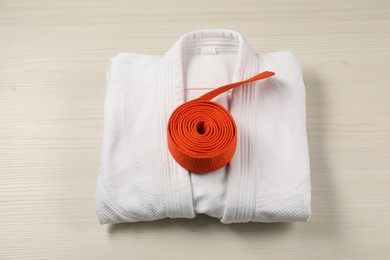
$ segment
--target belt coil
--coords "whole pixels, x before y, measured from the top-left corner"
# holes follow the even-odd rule
[[[171,115],[168,122],[167,129],[168,147],[175,160],[183,167],[192,172],[202,174],[214,171],[224,166],[229,163],[233,156],[236,148],[237,140],[237,130],[235,121],[229,112],[222,106],[217,103],[210,100],[230,89],[237,87],[243,84],[267,78],[276,74],[273,72],[266,71],[246,80],[225,85],[215,89],[195,99],[185,103],[176,108]]]

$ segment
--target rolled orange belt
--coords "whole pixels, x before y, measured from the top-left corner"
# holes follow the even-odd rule
[[[182,166],[191,172],[203,174],[214,171],[224,166],[229,163],[233,156],[236,148],[237,138],[237,131],[235,121],[228,111],[222,106],[210,100],[226,91],[239,86],[243,84],[267,78],[274,75],[274,72],[266,71],[246,80],[222,86],[211,91],[195,99],[185,103],[176,108],[170,116],[167,128],[168,142],[168,147],[175,160]]]

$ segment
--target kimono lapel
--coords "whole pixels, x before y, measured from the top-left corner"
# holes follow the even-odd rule
[[[178,164],[169,153],[166,138],[166,127],[169,117],[174,109],[185,102],[184,85],[183,51],[189,48],[193,49],[202,44],[208,44],[216,47],[230,45],[237,49],[237,58],[232,82],[240,81],[260,73],[257,56],[250,48],[240,33],[229,30],[205,30],[186,33],[162,56],[158,70],[157,84],[159,97],[161,136],[161,152],[162,156],[161,171],[164,176],[164,185],[166,193],[166,209],[169,217],[191,217],[195,216],[193,205],[191,181],[189,172]],[[254,181],[254,174],[248,174],[248,166],[244,157],[248,155],[252,146],[248,137],[248,127],[252,127],[254,121],[245,115],[250,115],[252,94],[250,87],[237,88],[232,91],[230,111],[237,124],[238,130],[238,140],[236,152],[229,166],[228,187],[227,200],[231,202],[225,206],[230,208],[229,213],[235,215],[235,209],[241,200],[249,201],[255,192]],[[242,193],[242,187],[245,187],[247,195]],[[251,211],[253,205],[249,205],[247,212]],[[249,188],[246,183],[252,183]]]

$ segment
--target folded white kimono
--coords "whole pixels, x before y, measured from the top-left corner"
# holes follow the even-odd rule
[[[101,224],[155,220],[165,218],[192,218],[199,213],[218,218],[224,223],[249,222],[274,222],[307,221],[311,213],[310,207],[311,191],[308,148],[306,130],[305,91],[299,64],[291,51],[286,51],[263,54],[255,54],[239,32],[227,30],[205,30],[186,33],[162,56],[126,53],[118,54],[109,61],[107,72],[107,90],[105,104],[104,127],[101,167],[97,182],[96,202],[97,214]],[[237,148],[230,163],[215,172],[203,175],[192,173],[182,167],[174,160],[167,147],[167,122],[174,109],[185,102],[198,97],[214,88],[233,82],[244,80],[266,70],[276,72],[275,76],[239,87],[222,94],[213,100],[229,110],[237,125]]]

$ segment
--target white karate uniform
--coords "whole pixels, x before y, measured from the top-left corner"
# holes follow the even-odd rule
[[[203,30],[186,33],[162,56],[127,53],[118,54],[109,61],[107,69],[107,90],[105,102],[104,127],[101,166],[97,182],[96,202],[97,214],[101,224],[126,222],[149,221],[165,218],[193,218],[199,213],[218,218],[224,223],[249,222],[276,222],[307,221],[311,215],[310,205],[311,193],[309,159],[306,129],[305,90],[300,67],[292,52],[288,51],[259,54],[253,52],[240,33],[229,30]],[[213,100],[229,110],[237,125],[237,148],[232,160],[224,167],[212,173],[201,175],[190,172],[182,167],[174,159],[167,148],[167,122],[174,109],[180,105],[222,85],[247,79],[265,70],[276,72],[275,76],[241,86],[222,94]]]

